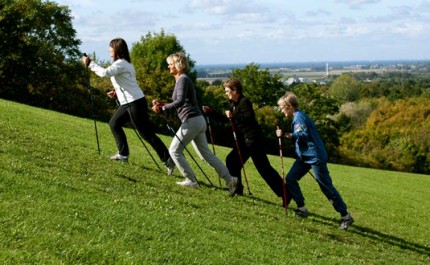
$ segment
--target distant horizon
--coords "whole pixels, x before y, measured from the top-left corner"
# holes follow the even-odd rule
[[[195,66],[200,68],[205,67],[223,66],[226,67],[240,66],[244,66],[248,65],[252,63],[262,66],[285,65],[309,65],[307,66],[314,65],[323,64],[323,65],[327,64],[336,65],[347,65],[359,63],[365,63],[370,64],[368,63],[381,64],[403,63],[420,62],[430,62],[430,59],[394,59],[366,60],[342,60],[320,61],[306,61],[284,62],[252,62],[244,63],[246,62],[240,63],[224,63],[204,64],[200,64],[196,63]]]

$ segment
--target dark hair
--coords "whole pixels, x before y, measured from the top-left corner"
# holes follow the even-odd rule
[[[117,38],[110,41],[112,42],[108,45],[114,49],[115,56],[114,54],[114,61],[118,60],[119,59],[123,59],[131,63],[131,61],[127,44],[125,40],[121,38]]]
[[[237,91],[237,93],[242,94],[242,92],[243,88],[241,83],[238,79],[234,78],[231,78],[224,82],[224,87],[227,87],[233,91]]]

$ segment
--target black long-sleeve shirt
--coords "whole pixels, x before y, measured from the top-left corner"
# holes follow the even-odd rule
[[[255,113],[251,102],[247,98],[242,95],[241,94],[236,102],[230,100],[230,109],[233,113],[232,121],[234,125],[237,137],[240,142],[253,143],[257,139],[262,137],[262,132],[260,127],[256,119]],[[209,115],[217,121],[228,122],[228,119],[225,114],[221,114],[213,110]]]
[[[262,136],[263,137],[261,129],[256,119],[255,113],[251,102],[244,96],[241,94],[236,102],[231,101],[230,110],[233,111],[233,116],[232,120],[236,128],[236,133],[238,138],[242,138],[246,143],[254,143],[259,137],[261,141]]]

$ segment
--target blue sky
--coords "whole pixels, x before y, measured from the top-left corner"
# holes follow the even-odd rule
[[[311,62],[365,60],[430,59],[430,0],[235,0],[124,0],[120,1],[98,0],[55,0],[58,4],[69,6],[72,12],[74,27],[77,31],[77,37],[82,41],[81,50],[88,53],[95,51],[98,57],[109,61],[108,46],[110,40],[117,37],[125,38],[130,47],[149,32],[158,33],[163,29],[166,33],[175,35],[186,51],[198,65],[215,64],[294,62]]]

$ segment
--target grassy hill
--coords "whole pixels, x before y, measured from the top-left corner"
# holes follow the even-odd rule
[[[339,217],[319,190],[316,182],[308,175],[300,182],[311,214],[306,220],[293,215],[294,204],[286,215],[281,203],[259,176],[251,162],[245,165],[253,196],[228,198],[227,190],[214,190],[196,168],[201,186],[198,190],[178,187],[174,182],[183,179],[176,170],[174,176],[168,176],[155,165],[132,130],[127,130],[131,153],[129,163],[119,163],[107,160],[106,156],[115,153],[115,145],[107,124],[97,123],[102,154],[98,155],[93,121],[11,102],[0,99],[0,260],[7,264],[258,264],[430,264],[430,176],[351,167],[331,164],[329,166],[335,185],[343,196],[356,222],[348,231],[337,230]],[[199,161],[206,173],[214,184],[219,185],[214,171]],[[216,154],[224,161],[228,148],[216,147]],[[280,171],[280,157],[270,156],[272,165]],[[286,172],[292,164],[292,159],[284,159]],[[161,136],[167,145],[172,137]]]

